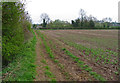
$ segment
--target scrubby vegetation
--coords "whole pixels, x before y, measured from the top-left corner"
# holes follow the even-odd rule
[[[17,54],[19,54],[20,51],[22,47],[22,43],[23,44],[25,39],[24,37],[26,32],[30,32],[31,34],[31,21],[27,12],[25,12],[24,6],[25,5],[20,2],[3,2],[2,5],[2,44],[3,48],[2,49],[3,65],[7,65],[10,62],[14,60]]]
[[[35,61],[36,55],[35,51],[36,41],[36,37],[34,33],[33,32],[34,36],[34,37],[29,40],[29,41],[22,45],[22,48],[20,52],[19,53],[18,55],[17,53],[15,60],[13,61],[9,64],[8,65],[7,67],[3,69],[2,73],[3,75],[2,79],[4,80],[2,81],[33,81],[34,78],[35,80],[36,72],[36,65],[34,64],[36,60]]]
[[[35,79],[36,71],[35,58],[36,53],[35,52],[36,38],[35,34],[31,28],[32,23],[29,15],[25,10],[24,5],[25,7],[25,4],[19,1],[20,2],[3,2],[2,5],[2,63],[2,80],[5,81],[33,81],[34,77]],[[1,37],[0,40],[1,42]]]

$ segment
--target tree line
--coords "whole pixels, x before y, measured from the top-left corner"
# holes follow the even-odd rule
[[[42,22],[39,26],[42,26],[44,28],[84,28],[82,29],[86,28],[90,29],[103,28],[107,28],[105,29],[112,28],[120,28],[120,26],[113,26],[112,19],[109,17],[104,18],[101,20],[99,20],[95,17],[91,15],[87,16],[85,11],[82,9],[80,9],[79,13],[79,17],[77,19],[73,20],[72,19],[70,24],[68,21],[62,21],[58,19],[57,19],[54,21],[50,20],[50,16],[49,18],[48,14],[44,13],[41,14],[40,18]],[[33,24],[33,28],[35,28],[38,26],[35,24]]]

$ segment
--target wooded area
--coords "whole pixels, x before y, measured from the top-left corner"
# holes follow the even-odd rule
[[[120,27],[120,23],[114,22],[113,23],[112,18],[108,17],[104,18],[101,20],[99,20],[95,17],[91,15],[87,16],[86,11],[82,9],[80,9],[79,13],[79,17],[74,20],[71,20],[71,23],[67,21],[62,21],[64,20],[57,19],[54,21],[51,20],[47,13],[42,13],[40,16],[41,23],[37,24],[33,24],[33,28],[38,29],[38,28],[40,29],[44,28],[42,29],[119,29]]]

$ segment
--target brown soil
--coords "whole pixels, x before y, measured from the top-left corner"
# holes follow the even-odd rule
[[[64,47],[68,49],[70,49],[70,48],[62,43],[61,43],[58,41],[59,42],[53,41],[55,39],[52,39],[52,44],[53,42],[56,46],[56,48],[54,48],[54,45],[53,47],[51,43],[51,47],[54,53],[55,56],[56,54],[56,58],[60,61],[59,62],[64,65],[64,67],[65,71],[69,73],[73,78],[74,81],[82,81],[95,80],[92,76],[90,76],[88,72],[82,70],[77,64],[74,60],[64,53],[64,51],[60,50]]]
[[[83,46],[88,46],[92,48],[96,48],[96,47],[100,48],[107,49],[111,48],[112,51],[117,51],[116,47],[117,49],[118,47],[118,30],[47,30],[43,31],[40,31],[46,34],[51,35],[53,37],[58,39],[62,39],[63,41],[63,39],[77,43],[84,45],[83,44],[85,45]]]
[[[37,67],[36,69],[37,73],[35,81],[45,81],[49,79],[49,78],[45,76],[44,71],[45,69],[44,68],[45,64],[41,63],[41,60],[44,59],[46,60],[47,64],[50,68],[51,72],[56,76],[56,80],[59,81],[84,81],[93,80],[91,81],[96,80],[91,76],[90,76],[88,72],[84,71],[81,69],[80,68],[75,61],[65,54],[64,53],[61,49],[63,46],[63,44],[62,43],[58,43],[55,41],[53,41],[51,42],[55,44],[52,44],[51,43],[47,41],[48,45],[51,47],[53,54],[56,57],[54,58],[60,62],[56,63],[52,60],[51,59],[46,52],[45,46],[44,45],[42,39],[38,38],[38,35],[35,33],[37,37],[36,53],[37,54],[36,61]],[[64,67],[62,67],[58,64],[60,64]],[[56,45],[56,49],[55,50],[55,46],[53,45]],[[67,45],[66,48],[68,48]]]
[[[113,69],[111,65],[107,66],[103,65],[99,65],[90,60],[85,59],[84,55],[81,55],[81,52],[78,50],[74,48],[69,46],[66,44],[61,40],[56,37],[61,37],[59,36],[62,35],[58,33],[65,33],[65,31],[63,30],[59,30],[57,31],[40,31],[43,33],[47,35],[48,36],[48,40],[51,40],[54,44],[55,45],[56,45],[56,48],[52,48],[52,49],[56,55],[57,59],[64,65],[66,70],[69,72],[71,72],[71,77],[72,75],[74,79],[77,80],[81,80],[80,77],[81,79],[81,75],[85,77],[83,78],[88,78],[93,80],[94,79],[90,77],[87,72],[82,73],[86,75],[85,76],[81,73],[82,71],[72,59],[69,58],[71,57],[66,56],[62,50],[59,48],[67,48],[70,52],[74,54],[75,56],[80,57],[81,60],[85,62],[85,63],[91,67],[92,67],[93,71],[97,72],[98,73],[104,77],[106,79],[110,81],[114,80],[118,80],[114,72],[117,70],[114,67]],[[103,34],[104,32],[107,33],[106,35],[105,33],[106,38],[108,35],[107,35],[108,33],[111,37],[113,36],[109,34],[112,33],[110,34],[117,34],[113,32],[111,33],[111,31],[104,31],[100,32],[99,30],[99,34],[102,34],[98,36],[103,36],[102,32]],[[66,31],[68,33],[75,32],[73,31],[68,31],[70,30]],[[94,35],[96,34],[97,36],[97,33],[94,33]],[[92,30],[91,33],[93,36]],[[75,30],[76,32],[78,31],[76,30]],[[50,46],[53,47],[54,47],[54,46]],[[57,33],[57,36],[56,35]]]
[[[56,80],[59,81],[64,81],[64,79],[65,81],[64,76],[61,72],[57,66],[58,65],[56,65],[49,59],[48,54],[47,54],[43,43],[36,33],[35,33],[37,38],[36,51],[37,57],[36,58],[36,62],[37,68],[36,69],[37,73],[35,81],[47,81],[51,78],[47,78],[49,77],[45,76],[44,71],[45,73],[45,66],[49,65],[48,66],[50,67],[50,71],[56,76]],[[40,61],[45,60],[46,60],[46,63],[48,64],[45,64]]]

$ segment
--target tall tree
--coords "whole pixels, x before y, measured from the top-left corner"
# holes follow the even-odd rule
[[[82,21],[83,21],[85,16],[86,16],[86,12],[82,9],[80,9],[79,13],[79,17],[81,20]]]
[[[80,25],[82,28],[84,25],[84,21],[86,17],[86,12],[82,9],[80,9],[79,13]]]
[[[109,28],[110,24],[110,22],[113,20],[109,17],[104,18],[102,19],[104,23],[104,27]]]
[[[48,14],[44,13],[42,13],[40,17],[40,18],[43,22],[43,27],[47,27],[45,26],[50,22],[50,18],[49,18]]]
[[[95,26],[95,24],[93,20],[90,20],[89,22],[89,26],[92,28],[96,27]]]

